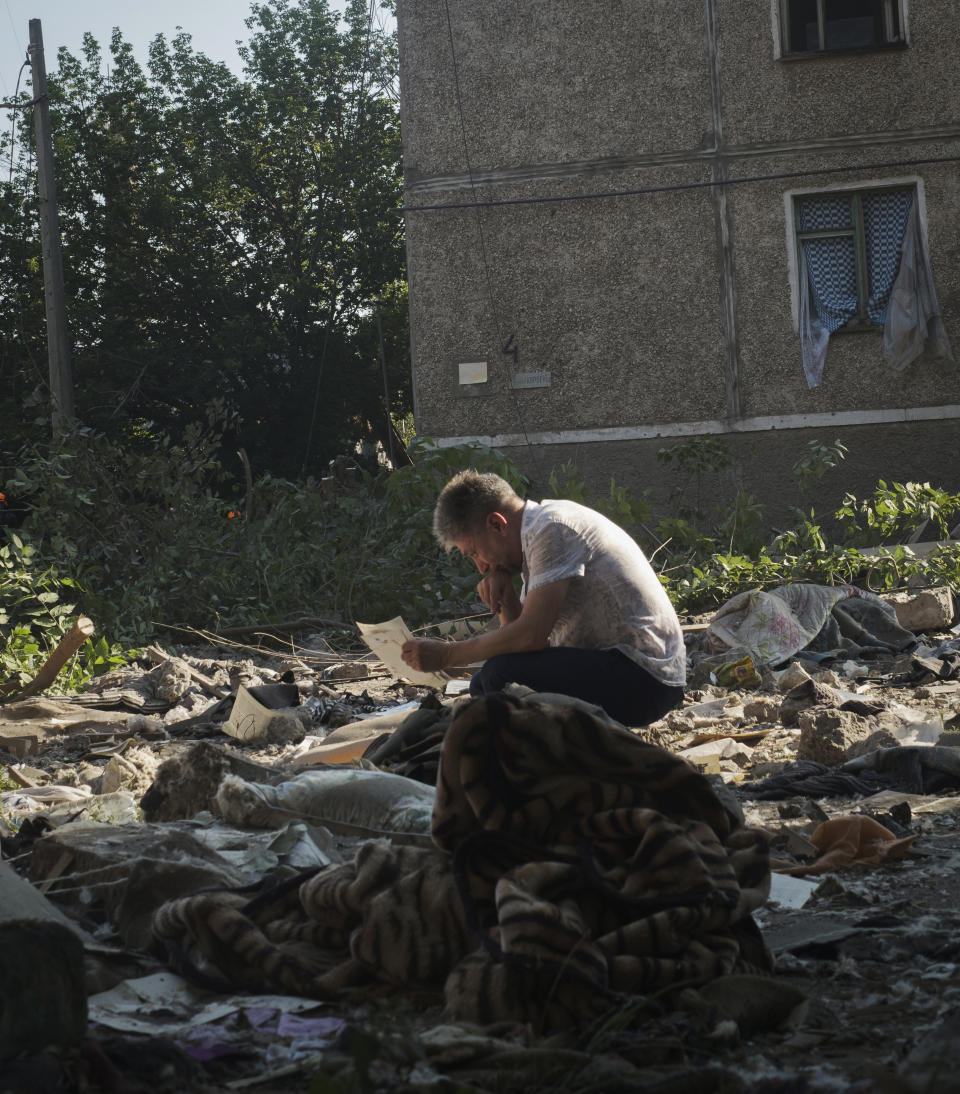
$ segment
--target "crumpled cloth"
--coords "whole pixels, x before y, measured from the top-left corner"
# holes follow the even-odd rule
[[[910,848],[918,837],[914,835],[898,839],[892,832],[873,818],[863,815],[844,815],[824,822],[812,833],[811,842],[821,854],[813,863],[776,871],[793,876],[828,873],[854,863],[870,864],[901,860],[908,856]]]
[[[780,772],[760,780],[742,783],[737,790],[743,798],[761,801],[781,801],[797,796],[812,798],[851,797],[871,795],[889,787],[888,781],[872,771],[867,771],[859,775],[836,769],[814,761],[796,761],[789,764]]]
[[[926,746],[906,745],[878,749],[842,764],[842,771],[856,774],[861,777],[882,779],[888,787],[905,793],[932,794],[960,788],[960,750],[946,746]]]
[[[796,761],[787,765],[781,772],[758,781],[741,784],[737,791],[745,798],[762,801],[775,801],[797,796],[814,798],[869,796],[882,790],[891,789],[905,793],[927,795],[960,789],[960,750],[951,747],[907,745],[876,749],[864,755],[847,761],[837,769],[812,761]]]
[[[751,915],[769,894],[769,848],[763,832],[744,828],[722,802],[708,779],[683,760],[584,710],[500,694],[475,698],[462,707],[445,736],[432,826],[435,850],[368,841],[349,864],[336,865],[248,902],[231,893],[203,893],[166,903],[154,915],[154,935],[177,970],[238,986],[331,998],[354,986],[378,981],[396,988],[444,988],[448,1012],[458,1021],[534,1021],[542,1029],[570,1028],[623,1002],[624,997],[704,984],[735,971],[769,971],[773,964]]]
[[[915,636],[898,624],[894,608],[875,595],[850,585],[828,587],[803,582],[767,590],[755,589],[738,594],[721,607],[707,626],[707,643],[716,650],[739,647],[749,650],[757,665],[776,666],[812,644],[820,648],[839,647],[843,638],[860,645],[883,646],[892,650],[905,649],[916,641]]]

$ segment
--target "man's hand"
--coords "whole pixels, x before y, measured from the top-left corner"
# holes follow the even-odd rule
[[[501,625],[498,629],[453,642],[446,642],[429,639],[412,639],[402,644],[401,653],[403,661],[412,668],[424,672],[437,671],[484,660],[505,653],[531,652],[545,648],[560,613],[572,579],[568,578],[542,586],[530,592],[522,605],[512,587],[504,589],[504,598],[501,607]],[[504,619],[512,605],[516,605],[516,618]]]
[[[494,614],[501,615],[501,623],[514,619],[519,613],[521,606],[514,587],[513,576],[505,570],[497,569],[486,574],[475,589],[479,598]]]
[[[443,670],[447,666],[449,656],[452,650],[452,643],[430,639],[413,639],[404,643],[401,649],[402,660],[413,669],[423,672],[434,672]]]

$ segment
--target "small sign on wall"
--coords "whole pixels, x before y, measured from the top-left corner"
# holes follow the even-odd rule
[[[515,389],[546,388],[552,385],[552,373],[547,370],[532,370],[513,373],[510,380],[510,386]]]
[[[452,375],[455,395],[459,397],[477,397],[489,395],[491,389],[486,361],[459,362],[452,366]]]
[[[460,363],[458,367],[459,371],[459,385],[470,385],[486,383],[488,379],[487,361],[474,362]]]

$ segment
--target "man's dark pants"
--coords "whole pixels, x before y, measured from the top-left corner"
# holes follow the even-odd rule
[[[489,659],[471,680],[470,694],[476,696],[501,691],[509,683],[523,684],[537,691],[558,693],[577,697],[600,707],[622,724],[636,727],[650,724],[683,703],[684,687],[663,684],[638,664],[617,650],[596,650],[562,647],[548,647],[539,651],[498,655]]]

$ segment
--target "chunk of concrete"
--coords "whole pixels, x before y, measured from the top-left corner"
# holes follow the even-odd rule
[[[813,674],[812,678],[817,682],[824,685],[835,689],[839,689],[843,687],[843,683],[835,671],[831,670],[819,670]]]
[[[779,717],[782,724],[788,727],[797,726],[800,712],[815,707],[839,707],[843,701],[841,694],[826,686],[817,683],[804,673],[806,679],[789,690],[779,707]]]
[[[953,622],[955,611],[955,606],[952,591],[947,585],[933,588],[914,590],[905,590],[884,594],[883,599],[893,606],[901,626],[914,632],[948,629]]]
[[[719,760],[734,760],[740,767],[752,756],[752,749],[741,742],[736,741],[730,738],[722,738],[683,750],[677,754],[694,765],[710,773],[717,773],[720,769]]]
[[[851,744],[845,751],[846,760],[854,759],[868,754],[882,748],[896,747],[901,743],[886,729],[881,728],[874,731],[861,741]]]
[[[789,664],[779,675],[777,679],[777,688],[782,693],[788,693],[793,689],[811,680],[811,676],[798,662],[794,661]]]
[[[876,727],[872,721],[852,712],[833,708],[815,707],[798,713],[798,723],[801,730],[797,759],[837,766],[849,758],[849,750],[875,733]]]
[[[284,774],[209,742],[200,742],[190,751],[168,759],[158,769],[154,781],[141,800],[144,819],[149,822],[180,820],[193,818],[198,812],[212,810],[217,791],[225,775],[232,774],[248,782],[277,784],[285,778]]]
[[[759,697],[744,703],[743,714],[745,718],[751,718],[760,723],[773,723],[779,721],[779,703],[776,699],[768,697]]]

